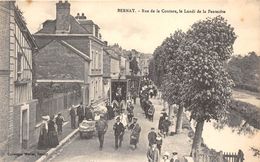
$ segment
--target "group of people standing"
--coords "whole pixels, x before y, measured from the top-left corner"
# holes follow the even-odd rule
[[[131,109],[130,114],[129,112],[128,114],[129,110],[124,110],[123,108],[123,112],[119,114],[115,117],[116,121],[113,125],[113,128],[115,140],[115,150],[119,149],[122,145],[124,138],[125,131],[127,130],[131,131],[130,134],[130,145],[133,150],[137,148],[137,143],[138,145],[141,130],[141,126],[137,123],[138,119],[135,117],[134,116],[133,110],[134,108],[131,102],[130,101],[126,109]],[[98,133],[98,135],[100,146],[100,150],[103,150],[104,136],[108,128],[107,123],[107,122],[102,115],[100,119],[96,123],[96,129]],[[108,113],[108,118],[106,119],[110,119],[109,110]]]
[[[58,135],[62,133],[62,125],[65,120],[64,119],[61,115],[61,113],[60,112],[56,118],[55,119],[54,115],[50,116],[42,116],[43,121],[41,124],[40,133],[38,143],[38,147],[36,148],[43,150],[41,149],[53,148],[57,146],[59,144]]]
[[[90,106],[86,107],[86,108],[84,107],[82,101],[79,106],[75,107],[73,106],[70,110],[71,124],[71,128],[74,129],[76,128],[76,117],[78,117],[77,127],[78,125],[79,127],[79,125],[84,119],[89,120],[94,120],[94,116],[92,111],[93,107],[93,102],[92,100]]]
[[[153,91],[156,90],[156,95],[157,93],[157,91],[155,87],[150,85],[151,86],[145,86],[143,87],[141,92],[140,93],[140,103],[141,107],[143,110],[145,114],[145,117],[149,120],[153,122],[154,115],[155,111],[154,104],[153,106],[152,102],[148,99],[153,97],[154,93]]]

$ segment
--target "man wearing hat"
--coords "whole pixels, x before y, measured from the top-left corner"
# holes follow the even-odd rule
[[[151,130],[148,134],[149,147],[150,146],[152,146],[150,145],[156,144],[156,139],[157,135],[155,131],[155,128],[151,128]]]
[[[56,116],[55,122],[57,126],[57,130],[58,134],[62,134],[62,126],[64,121],[65,121],[63,116],[62,116],[61,112],[59,112],[57,118]]]
[[[177,152],[173,152],[172,154],[172,158],[171,158],[170,162],[180,162],[179,158],[178,157],[178,153]]]
[[[74,104],[70,110],[71,124],[71,128],[74,129],[76,128],[76,111],[74,106]]]
[[[77,108],[78,124],[78,127],[79,125],[84,119],[84,107],[82,101],[79,106]]]
[[[115,149],[118,149],[119,146],[120,148],[122,143],[125,127],[124,129],[124,125],[120,122],[120,118],[119,115],[116,119],[116,122],[113,126],[114,133],[115,139]]]
[[[162,162],[170,162],[170,154],[167,152],[165,152],[163,156],[163,160],[165,160]]]
[[[96,125],[96,129],[98,133],[98,136],[100,145],[99,149],[102,150],[103,146],[104,138],[104,136],[107,130],[108,126],[107,122],[105,120],[103,115],[101,115],[99,120],[97,121],[95,127]]]
[[[130,145],[135,147],[132,149],[136,149],[137,147],[137,143],[139,142],[139,138],[141,130],[141,128],[139,124],[137,122],[138,119],[135,117],[133,118],[133,122],[129,127],[130,131],[131,129],[130,141]]]
[[[159,162],[160,158],[159,151],[156,147],[156,144],[152,144],[149,148],[147,152],[147,154],[148,162]]]

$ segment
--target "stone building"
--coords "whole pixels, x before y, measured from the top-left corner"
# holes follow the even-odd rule
[[[26,149],[34,145],[38,138],[35,132],[36,120],[36,106],[37,100],[33,100],[32,95],[33,66],[32,61],[32,56],[37,50],[37,46],[34,39],[27,28],[21,12],[15,5],[15,1],[0,2],[0,50],[0,102],[0,152],[5,154],[6,153],[13,154],[22,153]]]
[[[110,95],[109,92],[111,80],[111,60],[112,60],[111,56],[108,51],[107,52],[104,48],[103,59],[103,95],[104,99],[109,100]]]
[[[140,54],[139,61],[140,74],[141,76],[145,76],[148,75],[149,71],[149,62],[152,57],[152,54],[142,54],[144,53]]]
[[[103,48],[105,44],[101,39],[101,36],[99,32],[100,27],[91,20],[88,20],[84,14],[77,14],[74,18],[70,13],[70,3],[67,1],[64,2],[60,1],[56,4],[56,20],[47,20],[42,24],[42,28],[34,34],[36,41],[40,48],[39,52],[36,56],[37,69],[37,76],[39,77],[36,82],[65,82],[80,83],[83,97],[83,103],[87,105],[92,100],[99,102],[99,101],[103,100]]]

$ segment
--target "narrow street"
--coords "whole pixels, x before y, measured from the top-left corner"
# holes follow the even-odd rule
[[[109,125],[108,130],[105,137],[104,147],[102,151],[99,151],[99,147],[98,138],[94,137],[91,139],[82,139],[78,136],[61,150],[57,151],[59,152],[49,161],[56,162],[103,162],[107,161],[120,162],[147,162],[146,153],[148,146],[148,141],[147,136],[149,131],[151,127],[155,127],[157,131],[158,122],[160,114],[162,107],[157,99],[150,100],[153,102],[156,109],[153,123],[145,119],[143,112],[139,105],[139,101],[138,99],[134,110],[136,114],[134,115],[138,117],[138,121],[142,129],[140,137],[140,141],[136,150],[132,151],[129,146],[130,131],[127,130],[125,133],[123,142],[122,147],[117,150],[114,149],[114,137],[112,127],[114,123],[114,120],[109,121]],[[167,150],[169,152],[177,151],[181,158],[181,155],[188,155],[190,148],[190,141],[185,132],[179,135],[170,136],[164,139],[163,138],[162,154]]]

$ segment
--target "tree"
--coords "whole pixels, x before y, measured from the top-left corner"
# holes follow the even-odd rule
[[[184,108],[183,109],[182,98],[181,89],[183,85],[183,71],[185,67],[183,63],[182,45],[185,40],[185,33],[180,30],[178,30],[172,35],[163,42],[162,47],[164,50],[165,56],[167,61],[166,64],[167,65],[166,72],[163,83],[166,101],[170,104],[169,110],[173,104],[178,104],[179,106],[177,116],[176,131],[174,132],[179,133],[180,133],[182,128],[182,116]]]
[[[212,119],[219,120],[225,114],[230,102],[231,94],[231,88],[233,83],[224,67],[225,62],[230,58],[233,52],[233,44],[236,38],[234,30],[222,16],[218,16],[214,18],[208,18],[205,20],[201,20],[193,24],[186,34],[185,43],[183,49],[183,57],[185,64],[185,68],[183,72],[184,76],[184,82],[182,90],[182,100],[186,109],[191,112],[191,118],[197,121],[194,140],[193,141],[192,148],[192,154],[193,154],[200,149],[201,142],[201,138],[203,130],[204,122]]]
[[[260,57],[255,54],[257,53],[253,52],[249,52],[248,55],[244,56],[245,57],[240,56],[236,56],[231,58],[226,67],[229,74],[230,74],[236,85],[236,88],[240,88],[252,91],[257,91],[257,88],[260,87],[259,81],[260,77]]]
[[[130,70],[131,68],[132,74],[136,74],[135,75],[140,71],[136,57],[134,56],[130,62],[130,66],[129,64],[130,68],[129,66]]]
[[[182,81],[183,73],[182,72],[184,68],[184,64],[181,63],[183,59],[182,58],[182,51],[180,50],[180,46],[184,41],[185,37],[185,33],[183,33],[180,29],[173,34],[165,39],[161,45],[155,50],[153,55],[153,59],[150,63],[149,69],[150,71],[150,78],[154,81],[156,85],[162,89],[162,98],[168,102],[169,108],[169,115],[171,115],[171,106],[174,104],[178,104],[179,106],[177,117],[176,132],[179,133],[182,127],[182,121],[183,107],[181,104],[181,93]]]

